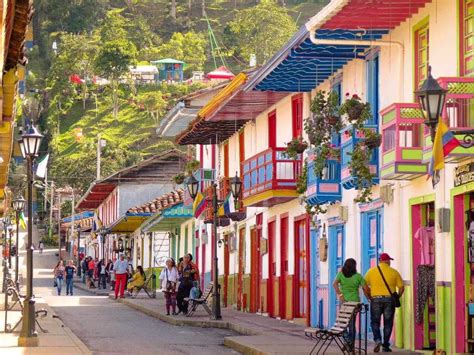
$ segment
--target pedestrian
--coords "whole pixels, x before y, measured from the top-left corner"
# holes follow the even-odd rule
[[[109,277],[110,286],[110,290],[114,290],[115,288],[115,278],[114,265],[117,260],[117,258],[115,257],[113,257],[113,261],[109,260],[109,265],[108,263],[107,269]]]
[[[161,272],[160,276],[161,284],[161,288],[165,298],[167,315],[170,315],[170,307],[173,315],[177,315],[176,310],[176,287],[179,275],[176,266],[174,259],[170,258],[166,260],[166,266]]]
[[[107,275],[107,271],[104,259],[101,259],[98,265],[97,270],[98,268],[99,277],[98,288],[101,289],[101,287],[105,290],[107,286],[106,287]]]
[[[193,287],[191,288],[189,298],[195,300],[200,298],[201,296],[201,291],[199,285],[199,281],[193,281]]]
[[[82,262],[82,281],[85,285],[86,282],[86,278],[88,273],[88,268],[89,256],[88,256],[84,258]]]
[[[73,294],[73,282],[74,274],[76,270],[73,260],[69,260],[68,264],[65,268],[66,282],[66,294],[72,296]]]
[[[134,274],[135,274],[133,265],[132,261],[130,257],[127,257],[127,262],[128,264],[127,269],[128,277],[131,278],[132,278]]]
[[[94,277],[95,268],[96,264],[93,258],[90,258],[90,259],[88,263],[87,274],[88,284],[88,288],[95,288]]]
[[[177,297],[178,314],[182,312],[183,314],[187,314],[188,308],[188,304],[183,300],[188,297],[189,297],[191,288],[193,287],[193,281],[199,281],[199,272],[197,266],[192,261],[192,254],[186,254],[183,258],[183,260],[180,266],[180,277],[179,279],[180,283],[178,288]]]
[[[115,299],[117,299],[120,290],[120,297],[122,298],[126,297],[124,295],[125,287],[127,280],[127,272],[128,262],[124,259],[124,255],[122,253],[119,258],[114,265],[114,271],[116,280],[115,287]]]
[[[389,341],[391,336],[393,325],[395,310],[397,305],[394,301],[394,297],[402,297],[404,290],[403,281],[398,271],[391,267],[390,263],[393,259],[386,253],[382,253],[379,258],[379,265],[368,270],[365,277],[366,285],[364,286],[366,295],[370,301],[371,325],[375,343],[374,352],[379,352],[381,347],[384,352],[392,352]],[[382,315],[384,324],[383,335],[383,344],[382,341],[380,327]]]
[[[62,260],[59,260],[53,271],[55,281],[55,285],[57,289],[57,293],[59,297],[61,295],[62,283],[65,273],[65,268]]]
[[[141,265],[139,265],[138,267],[137,265],[137,270],[129,282],[127,288],[129,295],[132,295],[134,288],[139,288],[143,286],[145,282],[145,273]]]
[[[342,303],[347,302],[356,302],[360,303],[359,289],[365,285],[365,281],[362,275],[357,272],[357,267],[356,260],[349,258],[345,260],[342,270],[337,274],[333,284],[333,286],[338,297]],[[355,328],[356,318],[354,315],[349,325],[346,339],[352,348],[355,341]]]
[[[44,243],[43,240],[40,240],[39,245],[39,249],[41,255],[43,252],[44,247]]]

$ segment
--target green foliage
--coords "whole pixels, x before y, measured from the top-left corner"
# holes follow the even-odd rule
[[[140,102],[144,107],[147,112],[154,120],[157,125],[160,118],[164,113],[167,106],[167,101],[163,98],[163,94],[159,91],[152,92],[148,92],[143,95]]]
[[[238,11],[235,19],[228,24],[227,33],[227,43],[234,48],[235,53],[248,63],[251,54],[255,54],[257,58],[257,63],[262,64],[278,51],[281,48],[297,29],[295,22],[288,13],[286,9],[278,5],[272,1],[263,1],[255,7]]]
[[[190,31],[192,32],[180,33],[174,33],[169,41],[160,46],[157,51],[158,58],[171,58],[187,62],[187,66],[186,70],[190,72],[191,71],[202,70],[206,59],[206,55],[205,50],[207,42],[203,35]]]
[[[57,234],[51,236],[47,235],[44,235],[41,239],[46,247],[58,247],[58,241],[59,239]]]
[[[98,74],[111,80],[118,80],[120,77],[129,72],[129,66],[135,64],[137,53],[135,45],[131,42],[125,39],[116,39],[104,43],[97,56],[95,62],[95,66]]]

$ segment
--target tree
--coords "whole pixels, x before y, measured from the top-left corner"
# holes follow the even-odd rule
[[[164,112],[167,106],[167,101],[163,97],[162,91],[152,91],[154,92],[149,92],[143,95],[141,102],[144,106],[148,114],[154,119],[156,124],[158,125],[160,117]]]
[[[234,20],[229,23],[226,29],[227,41],[228,46],[233,47],[235,53],[248,63],[251,54],[255,54],[257,58],[257,63],[263,63],[267,60],[282,47],[297,29],[295,22],[284,8],[278,6],[275,2],[267,0],[253,7],[238,11]]]
[[[123,76],[129,72],[129,67],[135,64],[137,53],[135,45],[126,39],[116,39],[104,43],[102,48],[100,50],[95,62],[96,69],[99,74],[109,80],[112,93],[112,99],[113,115],[116,119],[118,112],[119,106],[118,89],[119,81]]]
[[[206,56],[205,49],[207,42],[201,34],[190,31],[183,34],[179,32],[174,33],[169,41],[158,48],[157,55],[162,58],[168,57],[183,61],[188,64],[187,71],[202,70],[203,67],[206,60]]]

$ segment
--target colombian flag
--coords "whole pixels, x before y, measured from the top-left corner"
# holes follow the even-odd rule
[[[436,133],[432,149],[432,157],[429,168],[429,176],[434,177],[437,171],[442,170],[445,166],[444,160],[447,155],[456,148],[461,145],[460,143],[449,129],[442,119],[440,119],[438,124]],[[434,185],[436,184],[434,181]]]
[[[193,213],[195,218],[198,218],[202,213],[204,211],[207,204],[207,198],[206,200],[201,192],[198,192],[193,204]]]
[[[19,223],[21,227],[22,227],[25,231],[27,227],[24,214],[22,211],[19,216]]]

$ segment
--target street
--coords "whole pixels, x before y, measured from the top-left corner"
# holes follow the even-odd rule
[[[86,345],[95,354],[125,353],[142,354],[213,354],[238,353],[223,346],[223,337],[236,335],[229,330],[188,327],[176,327],[131,309],[127,306],[101,296],[92,296],[87,292],[75,289],[74,296],[65,296],[65,289],[60,297],[56,295],[56,290],[53,286],[52,271],[57,259],[55,250],[45,250],[42,255],[35,251],[34,256],[35,275],[34,284],[34,292],[37,297],[43,297],[61,319]]]

